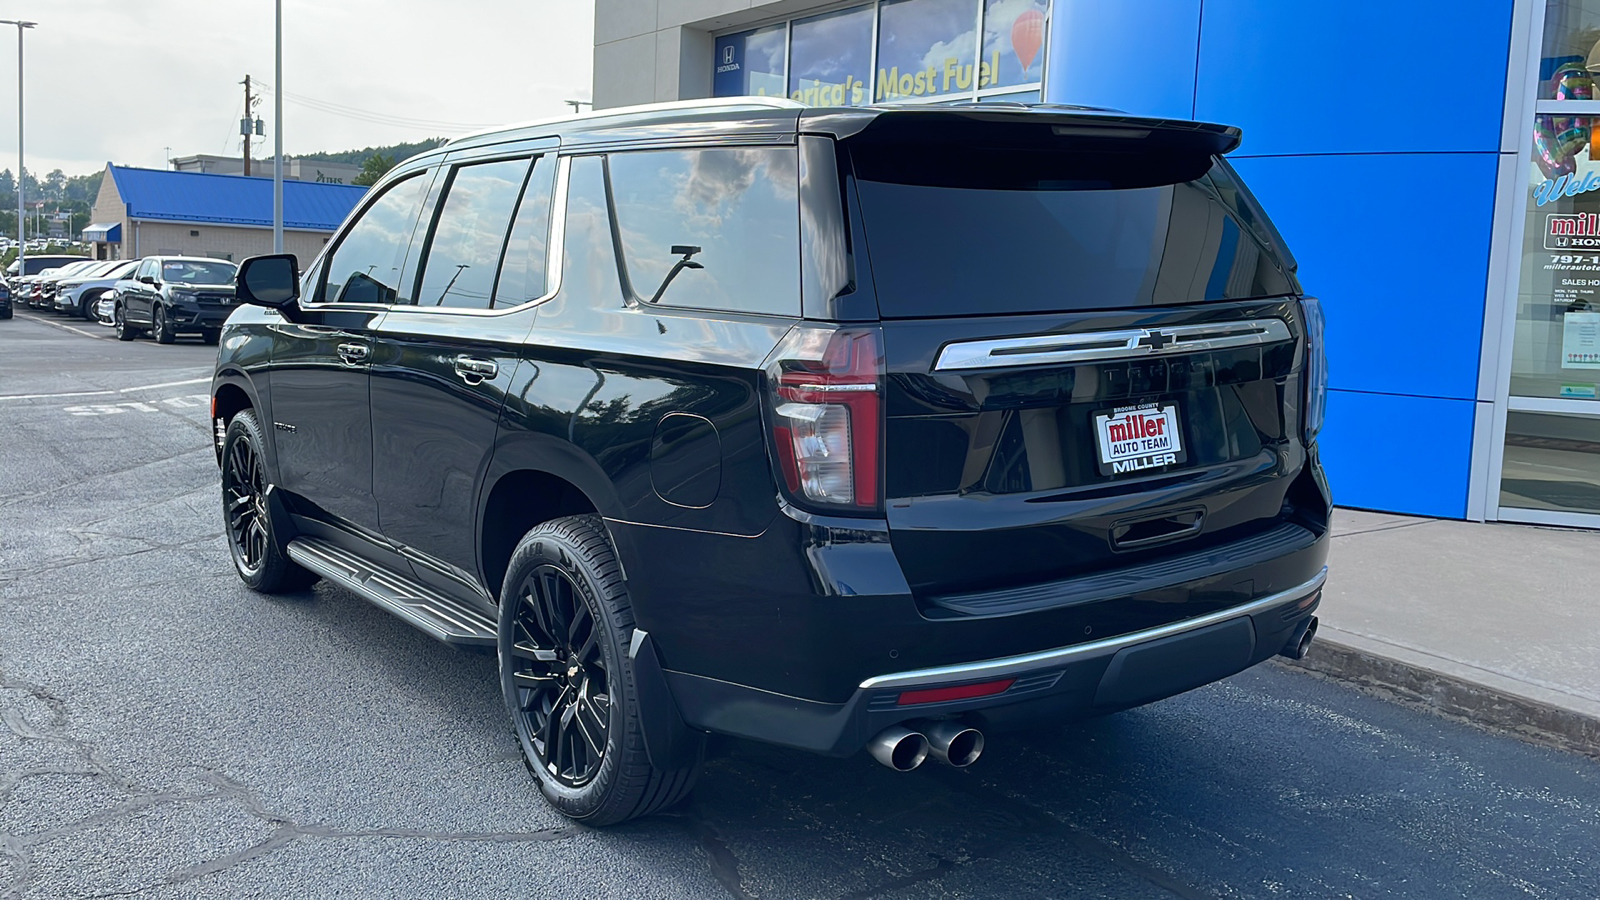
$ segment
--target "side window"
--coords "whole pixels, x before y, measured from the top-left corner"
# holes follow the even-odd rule
[[[554,154],[537,158],[514,219],[492,306],[505,308],[518,305],[543,296],[547,289],[548,240],[556,163]]]
[[[329,302],[390,304],[395,302],[398,279],[428,180],[423,177],[412,176],[391,185],[361,216],[342,237],[326,266],[327,277],[320,301]]]
[[[798,181],[796,150],[792,147],[622,152],[609,156],[610,179],[626,268],[636,298],[666,305],[797,316],[801,311]]]
[[[431,233],[423,264],[423,273],[416,300],[417,305],[488,309],[497,269],[516,202],[529,168],[529,161],[525,158],[459,166],[454,170]]]
[[[593,308],[615,308],[624,305],[610,225],[605,180],[605,162],[601,156],[575,157],[570,166],[565,226],[561,294],[575,299],[578,305]]]

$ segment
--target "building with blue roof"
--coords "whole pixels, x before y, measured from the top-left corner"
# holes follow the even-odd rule
[[[96,258],[135,258],[147,255],[189,255],[235,260],[272,252],[273,181],[236,175],[157,170],[108,164],[84,239],[93,245]],[[366,187],[286,180],[283,185],[284,250],[298,256],[303,266],[310,263],[365,193]]]

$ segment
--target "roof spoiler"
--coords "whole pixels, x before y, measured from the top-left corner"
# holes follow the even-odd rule
[[[1007,142],[1036,147],[1060,146],[1064,140],[1112,141],[1155,149],[1167,147],[1224,156],[1240,145],[1243,131],[1233,126],[1187,120],[1138,117],[1111,110],[1048,104],[969,103],[934,106],[891,105],[844,110],[818,110],[802,113],[798,127],[804,133],[823,133],[842,141],[960,141],[993,137],[1003,131]]]

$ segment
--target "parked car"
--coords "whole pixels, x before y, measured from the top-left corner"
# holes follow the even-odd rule
[[[0,320],[13,318],[12,300],[10,288],[2,281],[0,281]]]
[[[89,321],[95,321],[95,304],[101,295],[113,289],[117,281],[132,273],[139,260],[105,261],[98,266],[60,279],[56,285],[54,295],[54,309],[58,312],[74,313]]]
[[[216,344],[221,326],[234,308],[235,292],[233,282],[237,268],[232,262],[214,259],[171,256],[143,258],[132,273],[116,282],[113,315],[119,340],[131,340],[146,329],[158,343],[172,343],[179,334],[199,334],[208,343]]]
[[[5,269],[5,280],[11,288],[16,303],[25,302],[26,298],[21,288],[21,279],[35,276],[41,273],[67,265],[85,261],[86,257],[82,256],[54,255],[27,255],[22,261],[14,260]],[[20,266],[21,261],[26,263],[25,267]]]
[[[58,284],[63,277],[70,278],[88,274],[108,267],[107,261],[87,259],[83,260],[43,272],[36,276],[36,289],[33,304],[36,308],[54,311]]]
[[[895,769],[974,762],[988,733],[1112,712],[1189,690],[1310,644],[1326,573],[1331,501],[1316,449],[1326,388],[1321,305],[1301,291],[1290,252],[1224,157],[1241,141],[1236,128],[1040,105],[822,109],[744,98],[622,110],[463,138],[398,166],[377,184],[302,278],[291,255],[247,259],[212,384],[227,541],[239,577],[258,592],[293,590],[325,577],[445,641],[497,647],[500,683],[524,759],[546,798],[566,816],[600,826],[665,808],[691,790],[707,732],[841,756],[863,750]]]
[[[99,292],[94,303],[94,316],[96,321],[103,325],[110,327],[115,325],[114,315],[116,295],[114,289],[106,289]]]

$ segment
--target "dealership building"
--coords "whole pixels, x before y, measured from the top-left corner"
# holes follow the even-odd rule
[[[596,109],[656,101],[744,95],[784,96],[812,106],[1014,100],[1101,106],[1142,115],[1215,121],[1242,127],[1244,142],[1230,157],[1272,215],[1298,260],[1302,284],[1326,303],[1332,383],[1322,452],[1341,506],[1445,517],[1600,528],[1600,0],[1460,0],[1446,5],[1400,0],[1306,4],[1271,0],[879,0],[821,5],[790,0],[596,0],[594,98]]]

